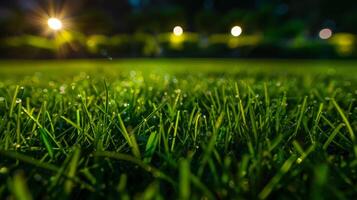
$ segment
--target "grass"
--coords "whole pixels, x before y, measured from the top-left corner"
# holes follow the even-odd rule
[[[353,199],[357,193],[357,142],[355,138],[357,131],[357,70],[354,62],[322,61],[256,61],[216,60],[124,60],[120,61],[76,61],[64,62],[4,61],[0,63],[0,199],[72,199],[77,198],[94,199],[98,198],[121,199],[280,199]]]

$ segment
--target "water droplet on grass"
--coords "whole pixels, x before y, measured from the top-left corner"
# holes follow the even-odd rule
[[[59,91],[60,89],[60,94],[65,94],[65,88],[67,87],[63,86],[60,86]]]
[[[9,171],[7,167],[1,167],[0,170],[0,174],[5,174],[9,172],[7,171]]]
[[[21,147],[21,145],[17,143],[14,143],[13,146],[17,149]]]
[[[299,158],[295,161],[299,164],[302,162],[302,158]]]

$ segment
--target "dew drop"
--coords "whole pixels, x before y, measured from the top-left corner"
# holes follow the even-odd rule
[[[299,157],[296,161],[299,165],[302,161],[302,158]]]
[[[7,167],[1,167],[0,170],[0,174],[5,174],[9,172],[7,171],[9,171]]]

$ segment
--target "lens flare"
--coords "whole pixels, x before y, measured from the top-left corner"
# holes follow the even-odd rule
[[[55,18],[49,18],[47,22],[48,25],[50,29],[51,29],[55,31],[61,30],[63,26],[62,22],[59,19]]]
[[[183,28],[180,26],[175,26],[173,30],[173,34],[176,36],[180,36],[183,35]]]
[[[236,26],[232,27],[231,31],[231,35],[235,37],[237,37],[241,35],[242,33],[242,28],[239,26]]]

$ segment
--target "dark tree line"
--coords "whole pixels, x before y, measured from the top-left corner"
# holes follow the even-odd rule
[[[329,0],[244,0],[240,1],[234,0],[130,0],[80,0],[76,1],[64,0],[2,0],[0,4],[0,16],[1,36],[28,34],[36,34],[41,32],[41,28],[36,26],[32,23],[34,15],[38,14],[39,10],[49,10],[49,8],[58,13],[63,9],[66,13],[66,17],[72,21],[76,30],[88,34],[103,34],[132,33],[137,31],[156,33],[170,31],[174,25],[179,24],[191,31],[208,33],[225,32],[234,24],[239,24],[245,27],[245,32],[262,32],[290,37],[303,33],[312,34],[323,27],[329,27],[337,31],[357,33],[356,21],[357,23],[357,0],[341,0],[337,1]]]

